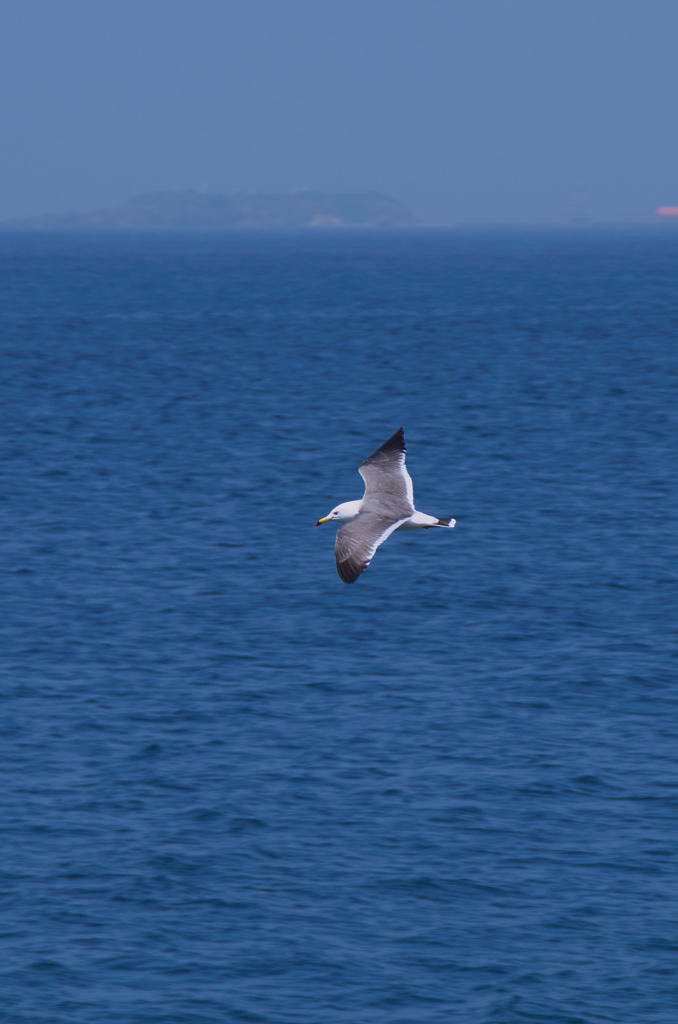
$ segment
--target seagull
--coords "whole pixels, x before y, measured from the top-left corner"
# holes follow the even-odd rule
[[[336,564],[339,576],[347,584],[355,582],[369,565],[376,550],[395,530],[406,530],[455,527],[456,520],[451,518],[438,518],[416,511],[414,506],[412,481],[406,468],[404,432],[401,427],[395,434],[361,464],[358,471],[365,481],[365,492],[362,499],[342,503],[314,525],[318,526],[327,522],[343,522],[337,533],[335,547]]]

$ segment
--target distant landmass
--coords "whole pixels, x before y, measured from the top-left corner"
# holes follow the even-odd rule
[[[413,218],[405,206],[391,197],[377,193],[327,193],[317,192],[212,194],[196,191],[172,192],[164,191],[137,196],[118,207],[95,210],[87,213],[50,214],[4,222],[2,226],[17,228],[114,229],[181,229],[229,230],[246,228],[361,227],[388,227],[413,224]]]

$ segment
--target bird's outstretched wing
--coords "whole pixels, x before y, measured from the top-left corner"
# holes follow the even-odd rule
[[[351,521],[340,528],[337,533],[335,545],[335,552],[338,574],[345,583],[354,583],[369,565],[376,550],[400,524],[408,518],[409,514],[395,520],[390,516],[385,516],[378,513],[363,510]]]
[[[361,464],[359,471],[365,482],[365,492],[362,508],[364,512],[373,512],[386,517],[392,521],[409,518],[414,512],[413,491],[412,481],[405,465],[405,452],[404,430],[400,428],[391,438]]]

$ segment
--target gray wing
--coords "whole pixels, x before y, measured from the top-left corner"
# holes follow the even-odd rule
[[[335,545],[335,552],[338,574],[345,583],[353,583],[368,566],[377,548],[408,516],[394,521],[392,517],[387,517],[371,511],[361,511],[356,518],[342,526],[337,533]]]
[[[365,482],[365,492],[362,508],[365,512],[370,511],[388,517],[391,521],[409,518],[414,512],[412,481],[405,466],[405,446],[403,429],[401,427],[389,440],[361,464],[359,471]]]

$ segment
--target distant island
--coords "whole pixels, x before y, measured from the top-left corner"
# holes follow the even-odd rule
[[[413,218],[405,206],[391,197],[377,193],[325,193],[313,191],[301,191],[289,193],[261,193],[211,194],[198,191],[171,192],[163,191],[137,196],[118,207],[95,210],[87,213],[50,214],[6,221],[1,226],[5,228],[124,229],[228,230],[254,228],[301,228],[392,227],[413,224]]]

